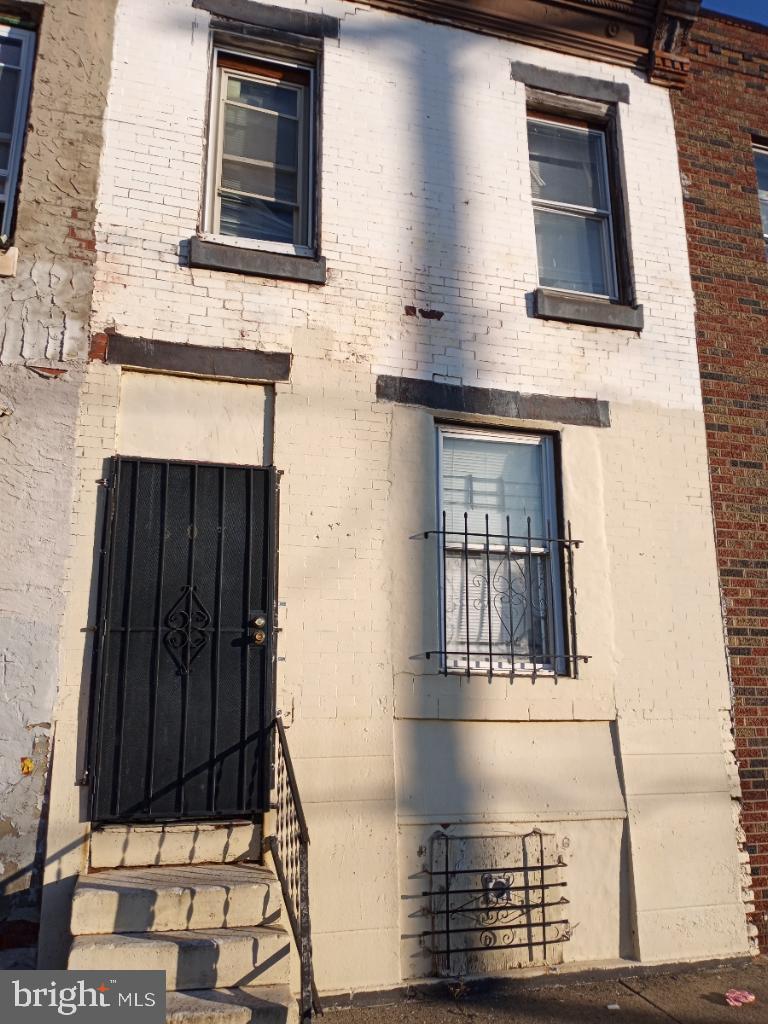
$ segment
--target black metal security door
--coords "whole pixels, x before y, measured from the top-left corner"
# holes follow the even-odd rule
[[[274,469],[117,458],[112,473],[99,635],[93,766],[92,816],[95,821],[158,821],[248,817],[265,810],[268,775],[269,728],[274,712],[272,690],[276,485]]]

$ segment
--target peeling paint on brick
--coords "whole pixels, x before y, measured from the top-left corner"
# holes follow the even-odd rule
[[[40,0],[41,19],[13,243],[19,253],[16,276],[0,279],[0,503],[4,524],[0,536],[0,692],[3,708],[0,754],[0,933],[3,948],[34,945],[38,928],[45,810],[53,711],[58,681],[58,659],[75,458],[75,428],[87,346],[95,261],[94,219],[103,116],[112,44],[113,0]],[[2,964],[27,963],[24,956],[14,954]]]

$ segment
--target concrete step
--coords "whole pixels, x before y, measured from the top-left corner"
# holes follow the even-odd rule
[[[273,873],[260,865],[223,864],[104,870],[79,877],[73,897],[71,927],[72,935],[157,932],[244,927],[275,924],[280,918],[281,898],[279,884]]]
[[[288,986],[263,986],[236,989],[200,990],[185,992],[168,992],[166,1010],[166,1024],[253,1024],[298,1024],[298,1005]]]
[[[93,830],[90,839],[90,868],[95,869],[119,867],[228,863],[246,860],[254,861],[260,859],[261,827],[250,822],[237,821],[210,823],[175,823],[171,825],[128,825],[105,826]]]
[[[72,944],[68,965],[69,969],[106,971],[117,966],[126,970],[165,970],[167,991],[177,991],[282,984],[289,982],[289,936],[281,927],[251,927],[207,930],[76,936]]]

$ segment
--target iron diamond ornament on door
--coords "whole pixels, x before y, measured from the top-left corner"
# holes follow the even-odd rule
[[[179,674],[187,675],[195,658],[207,642],[211,624],[211,616],[199,599],[194,585],[186,585],[181,588],[181,595],[165,618],[166,631],[164,637],[164,642],[178,667]]]
[[[273,689],[274,586],[277,474],[273,469],[118,457],[113,460],[100,606],[91,760],[93,820],[100,822],[194,820],[255,816],[267,807],[269,727],[274,711]]]

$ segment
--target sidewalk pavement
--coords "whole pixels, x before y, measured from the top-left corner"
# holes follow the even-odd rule
[[[586,980],[576,974],[494,982],[449,985],[390,996],[388,1001],[374,1005],[325,1010],[324,1024],[462,1024],[670,1024],[768,1024],[768,957],[762,956],[753,960],[703,967],[688,966],[676,968],[611,972],[604,977],[593,971]],[[747,989],[756,996],[756,1002],[739,1007],[728,1007],[723,994],[730,989]]]

